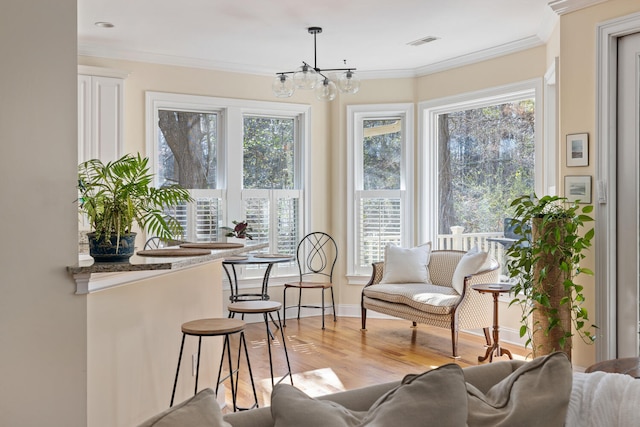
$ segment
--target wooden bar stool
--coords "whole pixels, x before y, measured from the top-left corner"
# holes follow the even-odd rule
[[[267,335],[271,380],[272,387],[282,382],[288,375],[293,386],[293,382],[291,369],[286,346],[284,333],[281,322],[280,314],[280,310],[282,306],[279,302],[271,301],[240,301],[232,303],[228,305],[229,315],[232,319],[236,313],[240,313],[243,320],[245,314],[255,314],[259,313],[263,314]],[[272,360],[271,340],[275,339],[269,327],[269,318],[273,312],[277,312],[277,320],[276,327],[281,330],[282,342],[282,346],[284,350],[288,371],[274,384],[273,358]],[[275,322],[272,317],[273,322]]]
[[[244,333],[246,323],[242,320],[227,318],[210,318],[206,319],[200,319],[184,323],[181,328],[183,335],[170,405],[170,407],[173,405],[180,367],[186,335],[198,336],[198,351],[194,395],[197,394],[200,362],[201,342],[203,336],[224,336],[224,342],[215,391],[217,396],[219,385],[229,378],[231,385],[234,412],[238,410],[251,409],[258,406],[258,400],[254,382],[245,338]],[[238,376],[240,368],[240,361],[243,346],[249,374],[253,391],[255,402],[250,408],[241,408],[237,407]],[[231,354],[230,336],[240,332],[240,339],[238,349],[238,360],[236,369],[234,371]],[[221,377],[225,356],[228,360],[229,375],[221,379]]]

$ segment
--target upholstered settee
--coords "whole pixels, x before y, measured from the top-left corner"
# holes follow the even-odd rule
[[[491,344],[488,328],[492,326],[493,300],[490,295],[480,293],[471,289],[471,284],[494,283],[499,280],[499,263],[487,254],[474,248],[468,252],[453,250],[440,250],[430,251],[430,245],[426,244],[412,249],[406,249],[388,246],[385,251],[385,261],[374,263],[371,278],[362,291],[361,301],[362,317],[362,329],[366,331],[367,309],[388,315],[412,321],[414,326],[419,323],[450,329],[452,344],[452,354],[454,358],[458,357],[457,347],[459,330],[483,329],[488,346]]]
[[[286,383],[277,384],[272,394],[271,406],[222,415],[212,390],[203,390],[194,397],[146,421],[140,427],[311,427],[387,426],[492,427],[516,426],[521,427],[637,427],[640,423],[640,413],[637,409],[637,403],[640,399],[640,381],[626,375],[600,372],[590,373],[573,373],[571,364],[562,352],[530,361],[501,361],[462,369],[453,363],[421,373],[407,376],[401,381],[386,383],[314,398]]]

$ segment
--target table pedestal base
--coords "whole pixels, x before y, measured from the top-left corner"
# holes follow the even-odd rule
[[[507,349],[500,346],[498,342],[497,343],[494,338],[494,343],[489,347],[488,347],[484,356],[478,356],[478,361],[483,362],[489,358],[489,362],[493,362],[493,357],[500,357],[506,355],[511,359],[513,359],[511,352]]]

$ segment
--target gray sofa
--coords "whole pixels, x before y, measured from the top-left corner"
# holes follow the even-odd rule
[[[640,398],[640,382],[627,375],[598,372],[588,374],[572,372],[571,364],[562,352],[528,361],[503,361],[462,369],[453,363],[415,375],[408,375],[402,380],[338,393],[313,399],[288,384],[283,383],[276,386],[272,394],[271,406],[240,412],[222,415],[211,389],[202,390],[194,397],[146,421],[140,427],[279,427],[400,426],[404,427],[423,426],[458,426],[481,427],[516,426],[534,427],[567,426],[593,427],[608,426],[631,427],[640,425],[640,412],[636,409]]]

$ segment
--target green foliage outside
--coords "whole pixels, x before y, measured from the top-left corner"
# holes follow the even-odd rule
[[[439,143],[440,233],[449,234],[451,226],[457,225],[465,227],[465,233],[499,231],[503,230],[503,218],[513,216],[508,206],[512,200],[524,194],[532,194],[534,190],[534,166],[535,138],[534,100],[520,101],[444,114],[439,117]]]
[[[288,119],[268,117],[252,117],[248,116],[244,118],[243,164],[243,187],[249,189],[293,189],[295,184],[294,179],[295,156],[294,143],[294,119]]]

